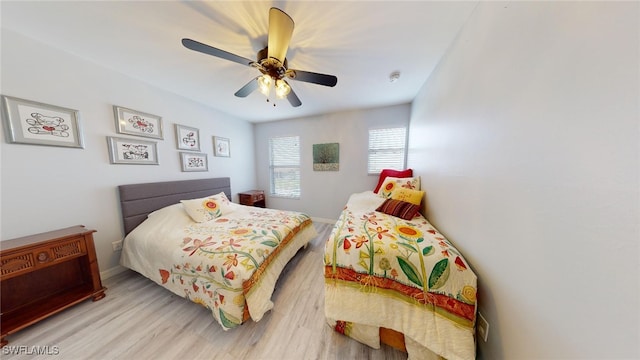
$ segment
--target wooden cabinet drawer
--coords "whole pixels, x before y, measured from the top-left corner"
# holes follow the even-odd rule
[[[239,195],[240,204],[245,205],[252,206],[265,207],[265,198],[264,191],[260,190],[253,190],[237,194]]]
[[[4,279],[12,276],[31,271],[35,268],[35,260],[33,252],[25,252],[23,253],[18,253],[11,256],[3,256],[1,260],[1,273],[0,278]]]
[[[260,192],[253,192],[255,193],[244,194],[240,195],[243,197],[245,202],[247,202],[251,203],[259,201],[264,200],[264,193]]]
[[[67,241],[54,244],[46,250],[49,251],[53,261],[56,261],[86,254],[85,241],[84,243],[83,238],[78,238]]]
[[[0,260],[1,268],[0,279],[8,278],[32,271],[68,259],[86,254],[86,249],[84,245],[84,239],[81,237],[64,241],[54,242],[47,244],[40,244],[40,245],[14,252],[10,251],[3,252]]]

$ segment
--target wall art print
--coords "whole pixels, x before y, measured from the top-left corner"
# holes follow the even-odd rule
[[[214,155],[220,157],[230,157],[230,140],[227,138],[220,137],[214,136]]]
[[[199,153],[181,152],[180,155],[181,155],[182,171],[185,172],[208,171],[207,154],[203,153]]]
[[[116,125],[116,131],[121,134],[125,134],[159,139],[163,139],[162,118],[158,116],[118,106],[113,106]]]
[[[185,150],[200,151],[199,129],[198,129],[181,125],[175,124],[176,137],[177,145],[178,149]]]
[[[313,144],[313,171],[339,171],[339,143],[329,143],[325,144]]]
[[[79,118],[79,111],[71,109],[13,97],[7,96],[2,96],[3,116],[8,142],[13,143],[81,148],[84,148],[83,138]]]
[[[109,150],[110,162],[113,164],[128,164],[151,165],[158,165],[157,142],[134,139],[111,137],[107,137],[107,139]]]

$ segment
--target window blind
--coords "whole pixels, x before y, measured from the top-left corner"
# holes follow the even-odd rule
[[[406,127],[395,128],[369,129],[369,139],[368,174],[378,174],[384,169],[393,169],[400,170],[405,168],[406,154]]]
[[[270,160],[271,194],[278,196],[300,198],[300,149],[298,136],[290,136],[288,137],[278,137],[269,139],[270,153]]]

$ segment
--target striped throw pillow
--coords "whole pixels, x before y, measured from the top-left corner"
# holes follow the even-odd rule
[[[419,205],[417,205],[407,202],[399,200],[391,199],[387,199],[375,210],[389,215],[401,218],[405,220],[410,220],[414,218],[418,213],[420,209]]]

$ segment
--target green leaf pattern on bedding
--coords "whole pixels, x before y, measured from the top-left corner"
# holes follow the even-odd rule
[[[385,278],[406,286],[419,288],[422,292],[421,298],[430,299],[429,294],[439,294],[475,307],[476,299],[476,277],[454,246],[423,217],[417,217],[410,221],[373,211],[362,213],[354,213],[346,206],[335,226],[327,244],[325,253],[326,277],[340,278],[346,272],[354,272],[363,286],[361,291],[374,291],[367,285],[379,283]]]
[[[459,358],[470,359],[475,357],[474,331],[476,312],[477,277],[458,250],[421,215],[408,220],[373,211],[379,204],[374,195],[367,192],[352,195],[335,225],[325,245],[325,314],[329,320],[336,322],[336,330],[362,341],[365,329],[382,327],[400,332],[427,348],[447,358]],[[374,330],[375,336],[371,338],[365,336],[367,344],[379,342],[378,333]]]

